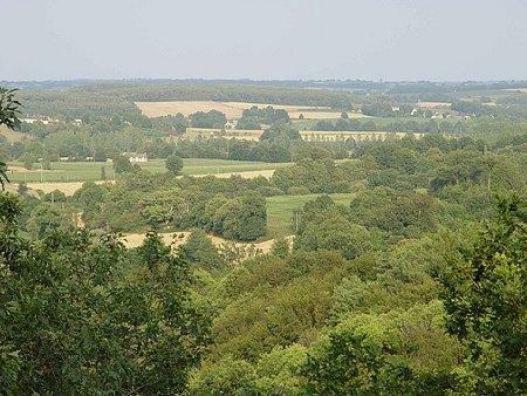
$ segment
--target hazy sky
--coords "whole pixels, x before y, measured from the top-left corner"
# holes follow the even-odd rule
[[[336,79],[435,80],[480,80],[527,79],[527,0],[394,0],[390,1],[314,0],[0,0],[0,24],[2,41],[0,55],[0,80],[33,80],[89,78],[169,78]]]

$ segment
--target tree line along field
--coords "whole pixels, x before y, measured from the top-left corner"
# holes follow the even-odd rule
[[[94,181],[104,180],[102,177],[102,171],[103,167],[106,176],[106,180],[111,180],[115,179],[115,173],[111,163],[103,162],[51,162],[51,170],[41,170],[39,163],[34,164],[33,169],[29,170],[25,169],[22,163],[16,162],[10,163],[8,175],[11,181],[17,183],[60,183]],[[203,175],[228,174],[242,172],[247,172],[272,170],[288,165],[285,163],[270,163],[213,159],[187,158],[183,160],[184,166],[181,173],[184,175]],[[142,169],[155,173],[160,173],[166,171],[164,160],[151,160],[147,162],[139,164]]]
[[[402,132],[370,131],[329,131],[307,130],[298,131],[302,139],[306,141],[333,141],[351,139],[356,141],[371,140],[375,141],[380,140],[384,140],[389,137],[397,138],[401,138],[405,136],[413,136],[417,138],[423,137],[424,133]],[[184,137],[189,139],[212,138],[218,137],[230,139],[231,138],[250,141],[258,141],[265,130],[244,130],[234,129],[224,130],[216,128],[187,128]]]

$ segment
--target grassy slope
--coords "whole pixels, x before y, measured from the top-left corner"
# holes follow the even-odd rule
[[[100,162],[56,162],[52,164],[52,170],[40,172],[40,164],[34,164],[34,170],[28,171],[21,169],[24,165],[20,163],[12,163],[14,171],[10,175],[10,179],[14,182],[56,182],[89,181],[101,180],[101,167],[105,168],[107,179],[113,179],[114,175],[113,168],[111,164]],[[200,159],[193,158],[184,160],[183,174],[188,175],[213,174],[274,169],[288,165],[286,164],[277,164],[254,162],[208,159]],[[154,160],[140,166],[154,173],[165,172],[164,160]]]
[[[268,234],[268,238],[280,238],[294,233],[293,226],[293,210],[302,208],[305,203],[323,194],[309,194],[307,195],[291,195],[275,196],[267,198]],[[338,194],[330,194],[334,201],[339,204],[348,205],[351,201],[353,194],[351,193],[342,193]]]

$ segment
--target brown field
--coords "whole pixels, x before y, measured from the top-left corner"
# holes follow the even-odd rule
[[[240,102],[225,102],[203,101],[173,101],[169,102],[137,102],[135,103],[144,114],[149,117],[157,117],[170,115],[174,115],[180,113],[187,116],[198,111],[208,111],[213,109],[223,112],[228,119],[236,119],[241,117],[243,110],[255,106],[261,107],[272,106],[276,109],[283,109],[287,111],[292,119],[297,119],[302,113],[305,119],[330,119],[339,118],[341,113],[333,110],[328,107],[313,107],[307,106],[285,105],[264,104]],[[349,117],[364,117],[361,113],[350,113]]]
[[[50,193],[57,190],[63,192],[67,196],[72,196],[75,192],[81,188],[84,182],[47,182],[45,183],[28,183],[26,184],[29,189],[33,191],[41,191],[46,194]],[[113,183],[113,181],[96,181],[95,184]]]
[[[208,235],[215,247],[220,247],[223,245],[234,244],[236,247],[243,248],[253,247],[257,251],[263,254],[269,253],[274,243],[274,238],[266,241],[250,243],[235,242],[210,234]],[[170,245],[174,249],[176,249],[185,243],[191,233],[187,231],[182,232],[160,233],[160,235],[165,245]],[[124,235],[121,239],[126,248],[135,248],[142,245],[145,238],[145,234],[141,233],[130,233]],[[288,236],[287,239],[291,241],[292,237]]]

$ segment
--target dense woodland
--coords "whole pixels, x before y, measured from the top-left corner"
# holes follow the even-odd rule
[[[527,102],[511,91],[497,99],[495,115],[464,108],[471,120],[445,120],[454,129],[426,131],[424,137],[390,137],[383,141],[302,142],[295,122],[274,109],[249,109],[242,118],[267,129],[256,142],[227,139],[170,139],[192,124],[222,122],[221,114],[211,113],[146,120],[127,100],[220,99],[318,105],[345,98],[351,106],[378,103],[369,96],[388,96],[392,102],[437,98],[468,102],[465,92],[501,90],[512,85],[408,83],[325,82],[320,90],[307,83],[242,83],[104,82],[2,92],[0,123],[10,128],[19,128],[16,98],[37,113],[61,118],[59,125],[21,125],[22,131],[32,138],[20,143],[2,142],[0,154],[0,181],[8,184],[5,161],[27,157],[28,163],[64,156],[113,158],[118,176],[114,184],[87,183],[70,198],[62,194],[0,193],[0,393],[233,394],[523,394],[527,392],[527,330],[525,321],[527,280],[527,131],[523,117]],[[289,238],[276,239],[270,253],[260,254],[217,248],[208,237],[208,233],[236,241],[264,240],[268,227],[266,197],[317,194],[315,198],[296,210]],[[181,177],[181,157],[223,158],[292,163],[276,170],[271,178]],[[167,158],[167,173],[152,174],[126,161],[117,161],[122,151],[148,152],[152,157]],[[174,252],[161,242],[160,231],[193,230],[189,240]],[[119,232],[146,232],[143,246],[126,250],[118,237]],[[386,114],[375,121],[382,124],[412,121]],[[342,206],[331,197],[335,193],[350,193],[351,203]],[[355,122],[345,116],[327,123],[333,125]],[[422,115],[412,122],[424,124],[434,121]],[[510,113],[498,103],[514,103]],[[67,101],[69,110],[61,111],[60,101]],[[81,126],[71,124],[76,117],[84,119]]]

